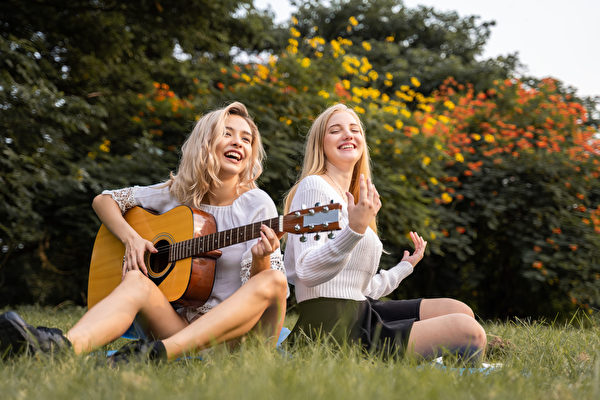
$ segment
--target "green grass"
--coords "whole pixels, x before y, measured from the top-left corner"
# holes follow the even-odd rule
[[[306,399],[484,399],[600,399],[600,321],[577,316],[568,324],[531,322],[485,323],[486,331],[510,341],[511,345],[490,353],[485,361],[503,363],[503,367],[487,374],[479,373],[461,373],[461,365],[455,364],[444,370],[429,363],[406,359],[393,361],[361,356],[355,348],[344,348],[340,352],[322,343],[290,349],[285,353],[267,348],[257,341],[248,341],[232,352],[219,348],[201,360],[195,359],[152,365],[139,362],[114,369],[106,367],[104,354],[96,354],[78,357],[70,354],[59,357],[23,357],[0,362],[0,395],[2,399],[56,398],[115,399]],[[76,307],[50,308],[27,306],[16,309],[32,324],[69,328],[85,310]],[[292,315],[285,326],[292,326]],[[118,347],[123,339],[109,348]]]

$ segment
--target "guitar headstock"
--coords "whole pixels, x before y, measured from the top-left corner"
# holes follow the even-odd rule
[[[297,234],[316,233],[324,231],[340,230],[339,221],[341,204],[337,203],[332,203],[324,205],[317,203],[315,207],[307,208],[291,212],[283,217],[283,231],[290,233]],[[318,240],[318,235],[314,238]]]

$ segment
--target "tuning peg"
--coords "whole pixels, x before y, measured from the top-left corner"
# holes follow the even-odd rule
[[[313,230],[315,226],[313,225],[315,224],[309,224],[308,226],[309,230]]]
[[[317,232],[317,234],[315,234],[314,239],[316,241],[320,240],[320,236]]]
[[[308,210],[309,215],[313,215],[315,214],[315,210],[312,208]]]
[[[303,210],[307,208],[306,204],[302,204],[301,207],[302,211]]]
[[[329,224],[328,222],[325,222],[322,224],[323,228],[327,228]]]
[[[302,234],[299,240],[303,243],[306,242],[307,239],[305,235],[303,234]]]
[[[301,228],[299,224],[296,224],[294,227],[294,229],[297,233],[298,230],[299,232]]]
[[[332,198],[330,201],[330,204],[333,204],[334,202],[334,201]]]
[[[316,202],[315,205],[315,207],[317,207],[321,206],[321,203],[320,202]]]
[[[301,215],[302,214],[298,211],[297,211],[293,214],[297,217],[300,217]]]
[[[322,209],[323,213],[327,213],[329,211],[329,207],[327,206],[323,206],[323,207]]]
[[[329,239],[333,239],[335,236],[336,235],[332,232],[329,232],[331,233],[327,233],[329,234],[327,235]]]

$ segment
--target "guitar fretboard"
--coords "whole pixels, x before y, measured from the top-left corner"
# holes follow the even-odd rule
[[[210,234],[175,243],[169,246],[169,262],[171,262],[209,252],[218,249],[244,242],[252,239],[260,237],[260,229],[263,224],[278,232],[282,232],[283,220],[283,216],[279,216],[274,218]]]

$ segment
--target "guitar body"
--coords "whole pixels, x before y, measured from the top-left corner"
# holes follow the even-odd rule
[[[220,257],[220,251],[213,251],[200,255],[169,262],[168,252],[158,255],[147,253],[145,263],[148,268],[148,276],[161,290],[169,301],[182,305],[201,305],[207,300],[211,293],[214,281],[216,258]],[[207,213],[184,206],[179,206],[163,214],[157,215],[137,206],[125,213],[125,219],[143,238],[152,242],[157,249],[193,238],[216,232],[216,223],[213,216]],[[90,309],[121,283],[123,259],[125,247],[103,224],[97,234],[91,258],[88,288],[88,306]]]

